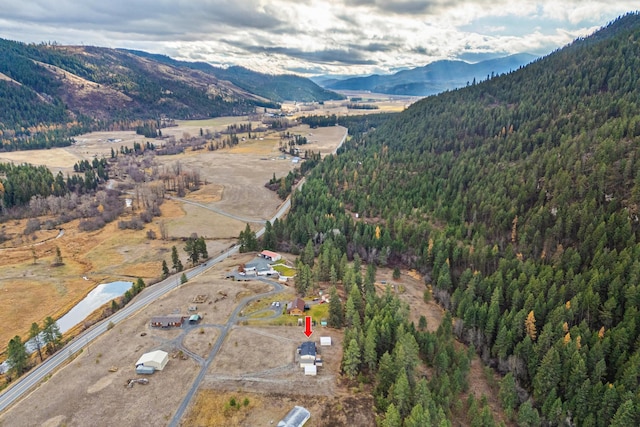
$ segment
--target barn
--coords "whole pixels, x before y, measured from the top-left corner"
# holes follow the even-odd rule
[[[155,351],[149,352],[142,355],[138,360],[135,365],[136,367],[140,366],[151,367],[159,371],[163,370],[169,360],[168,353],[161,350],[157,350]]]

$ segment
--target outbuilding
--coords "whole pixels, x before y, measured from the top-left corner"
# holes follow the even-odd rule
[[[185,319],[185,316],[176,315],[178,316],[158,316],[152,317],[150,323],[152,327],[168,328],[173,327],[181,327]]]
[[[299,406],[295,406],[279,423],[278,421],[277,427],[302,427],[307,421],[310,417],[310,412],[306,408]]]
[[[263,250],[260,254],[261,257],[273,262],[278,261],[282,258],[280,254],[267,250]]]
[[[332,344],[332,342],[331,337],[320,337],[320,345],[323,346],[331,346]]]
[[[158,350],[146,353],[141,356],[136,363],[136,367],[140,366],[151,367],[159,371],[163,370],[169,360],[168,353],[161,350]]]
[[[304,374],[307,376],[316,376],[317,374],[317,369],[316,365],[305,365],[304,370]]]

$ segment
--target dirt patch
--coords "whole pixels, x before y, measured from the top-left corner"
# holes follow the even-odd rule
[[[100,391],[109,386],[113,383],[113,380],[114,376],[112,375],[106,375],[93,384],[87,389],[87,393],[92,394]]]
[[[413,270],[411,271],[403,271],[399,279],[393,279],[393,270],[385,268],[378,268],[376,276],[376,286],[378,294],[383,294],[388,286],[397,295],[400,300],[408,304],[410,309],[409,318],[417,327],[421,316],[425,316],[427,323],[427,330],[434,333],[440,325],[444,314],[444,310],[432,300],[424,302],[424,293],[427,288],[424,282],[423,277]]]

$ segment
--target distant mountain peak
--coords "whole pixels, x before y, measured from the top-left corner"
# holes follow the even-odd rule
[[[472,63],[461,60],[450,59],[436,61],[421,67],[399,71],[393,74],[385,75],[376,74],[364,77],[356,77],[338,80],[316,80],[329,89],[342,90],[366,91],[398,95],[425,96],[465,86],[474,81],[480,81],[515,70],[535,60],[537,56],[526,53],[520,53],[503,57]]]

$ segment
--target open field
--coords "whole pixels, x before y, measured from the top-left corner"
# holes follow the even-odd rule
[[[287,160],[264,160],[268,137],[261,141],[252,140],[245,151],[237,148],[212,152],[194,152],[158,158],[167,165],[179,160],[184,167],[198,168],[209,184],[185,198],[205,206],[199,207],[176,200],[164,200],[162,215],[141,231],[119,230],[114,222],[98,232],[81,233],[76,222],[65,224],[62,236],[57,230],[36,232],[36,239],[26,239],[21,233],[27,221],[11,221],[2,225],[12,238],[0,248],[0,321],[12,327],[0,328],[0,348],[16,333],[25,336],[31,322],[62,314],[99,283],[142,276],[148,283],[160,274],[161,260],[170,260],[170,247],[176,245],[185,267],[187,263],[181,239],[194,232],[206,237],[209,254],[213,256],[233,243],[246,222],[216,213],[211,207],[239,217],[258,220],[269,218],[281,201],[262,185],[274,174],[284,174],[294,166]],[[201,359],[207,356],[231,313],[243,297],[267,291],[263,282],[234,282],[223,278],[226,272],[253,257],[247,254],[232,257],[121,323],[86,348],[75,359],[0,417],[0,426],[166,425],[199,372]],[[324,363],[316,377],[305,377],[296,363],[295,348],[306,338],[294,318],[279,326],[284,316],[273,320],[259,317],[234,325],[204,380],[181,425],[188,426],[214,425],[259,426],[277,422],[294,405],[306,406],[313,414],[307,426],[375,425],[373,403],[367,389],[356,389],[339,375],[342,331],[316,327],[311,339],[318,342],[320,334],[333,336],[334,347],[320,348]],[[427,318],[429,330],[436,330],[444,312],[434,302],[423,302],[424,280],[404,272],[398,281],[391,280],[391,269],[378,269],[378,282],[398,283],[398,296],[410,305],[412,320],[417,323],[422,314]],[[142,352],[163,348],[173,356],[165,369],[149,377],[150,384],[124,388],[125,380],[136,377],[133,365]],[[192,304],[203,317],[202,324],[168,331],[149,328],[150,316],[187,312]],[[494,413],[499,413],[496,392],[489,387],[477,357],[471,365],[470,393],[487,396]],[[303,134],[324,153],[330,152],[345,131],[340,127],[311,130],[301,126]],[[104,142],[110,133],[101,133],[96,140],[63,150],[88,158],[99,152],[107,156],[111,146]],[[148,228],[158,232],[161,221],[168,226],[170,241],[150,240],[145,236]],[[250,404],[226,416],[225,405],[233,396]],[[56,245],[61,249],[65,265],[57,268],[50,267]],[[291,286],[273,299],[286,302],[294,292]],[[195,295],[208,295],[205,303],[192,303]],[[37,256],[34,265],[32,244]],[[222,413],[225,419],[211,418]]]
[[[174,156],[155,156],[159,164],[169,167],[179,160],[183,168],[198,170],[202,180],[208,183],[199,190],[187,195],[186,199],[204,206],[197,206],[177,200],[165,200],[161,207],[162,215],[139,231],[118,229],[116,221],[95,232],[78,231],[78,219],[62,225],[63,233],[58,230],[41,230],[29,236],[23,235],[27,220],[11,220],[0,225],[8,240],[0,244],[0,323],[0,353],[10,339],[17,334],[25,339],[32,322],[42,323],[47,316],[59,318],[98,284],[119,280],[134,280],[141,276],[148,284],[160,276],[162,259],[170,264],[170,249],[175,245],[184,265],[188,266],[182,240],[194,233],[206,237],[208,253],[213,256],[232,245],[249,221],[257,231],[260,222],[271,218],[282,201],[263,185],[274,175],[285,176],[295,165],[288,159],[270,160],[276,156],[265,156],[265,150],[277,150],[279,136],[273,135],[262,140],[250,140],[232,149],[190,151]],[[121,146],[132,147],[134,141],[144,144],[147,139],[132,132],[96,132],[76,137],[77,143],[70,147],[45,150],[1,153],[0,161],[49,165],[53,172],[72,173],[74,164],[80,160],[110,156],[111,149],[118,151]],[[166,133],[182,137],[183,132],[197,134],[200,128],[222,130],[229,124],[246,122],[246,117],[213,119],[208,121],[180,122],[179,126],[166,129]],[[314,147],[328,153],[342,140],[333,130],[327,133],[316,133]],[[159,236],[162,222],[168,230],[169,240],[149,240],[147,231],[152,230]],[[57,246],[60,250],[65,264],[61,267],[51,267]],[[308,127],[302,125],[298,131],[308,133]]]
[[[360,103],[376,105],[379,109],[349,109],[346,105],[351,102],[348,100],[340,100],[326,101],[321,105],[316,103],[302,104],[283,104],[282,109],[292,113],[294,117],[314,115],[329,115],[334,114],[338,116],[376,114],[386,112],[401,112],[413,103],[422,98],[418,97],[404,96],[355,91],[336,91],[350,98],[354,97],[361,98]]]

